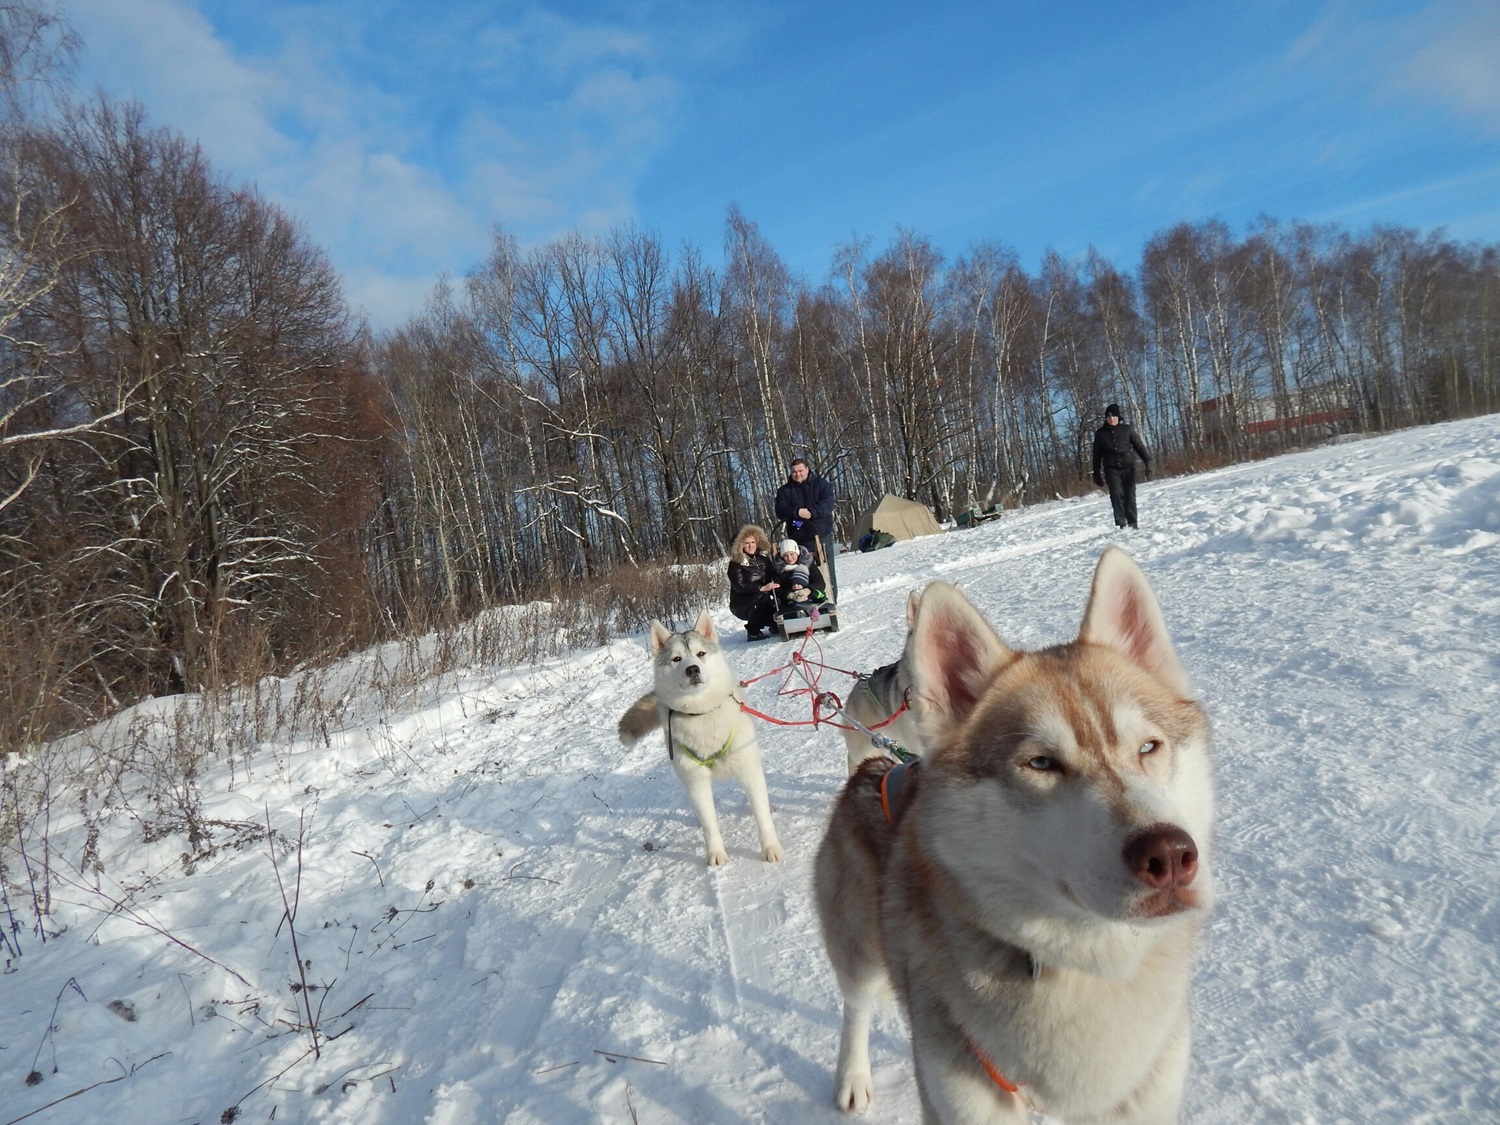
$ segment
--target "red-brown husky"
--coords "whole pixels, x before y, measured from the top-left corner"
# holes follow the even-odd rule
[[[874,759],[860,765],[839,797],[816,861],[815,887],[824,937],[845,1000],[835,1084],[836,1103],[846,1110],[863,1110],[874,1098],[867,1045],[871,1014],[889,980],[909,1017],[923,1116],[928,1125],[1025,1121],[1031,1108],[1078,1125],[1172,1122],[1178,1118],[1189,1056],[1188,990],[1195,948],[1210,908],[1214,804],[1206,720],[1169,639],[1157,602],[1138,566],[1117,547],[1101,556],[1077,640],[1033,653],[1009,649],[957,588],[937,581],[923,591],[909,654],[914,704],[928,754],[914,768]]]

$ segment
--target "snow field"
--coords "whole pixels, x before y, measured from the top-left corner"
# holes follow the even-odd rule
[[[75,1090],[122,1076],[27,1120],[138,1125],[222,1119],[383,1123],[829,1123],[840,1008],[810,898],[811,861],[845,763],[837,732],[762,724],[759,730],[784,864],[761,863],[743,792],[731,784],[716,793],[731,865],[704,868],[699,828],[657,738],[626,751],[614,738],[617,717],[650,683],[643,638],[576,653],[533,670],[478,667],[429,681],[401,714],[354,697],[332,739],[261,746],[249,762],[205,775],[202,813],[225,846],[186,872],[181,838],[146,841],[128,818],[104,827],[98,880],[77,873],[86,828],[60,808],[58,868],[71,878],[52,915],[67,932],[44,945],[25,933],[17,970],[0,978],[0,1124]],[[900,655],[906,593],[937,576],[961,584],[1010,644],[1034,648],[1074,635],[1099,551],[1119,541],[1141,562],[1214,724],[1219,803],[1219,902],[1194,985],[1196,1034],[1186,1122],[1480,1122],[1500,1117],[1494,1054],[1500,1039],[1500,736],[1500,429],[1490,417],[1374,438],[1140,487],[1141,532],[1115,532],[1103,495],[1033,507],[981,526],[840,558],[842,631],[818,639],[831,669],[871,669]],[[872,1049],[878,1097],[868,1122],[919,1120],[904,1027],[894,1011],[877,1020]],[[737,675],[748,680],[789,659],[793,644],[741,644],[742,630],[722,606],[713,608]],[[268,847],[250,829],[269,820],[282,842],[275,866],[297,903],[297,968]],[[806,702],[776,697],[774,677],[748,689],[753,707],[806,719]],[[309,1004],[326,1036],[315,1059],[304,1026]],[[822,686],[843,693],[842,673],[828,670]]]

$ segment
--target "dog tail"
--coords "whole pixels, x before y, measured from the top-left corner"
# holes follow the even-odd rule
[[[659,728],[660,720],[655,692],[651,692],[642,696],[622,715],[617,728],[620,741],[629,747],[646,735]]]

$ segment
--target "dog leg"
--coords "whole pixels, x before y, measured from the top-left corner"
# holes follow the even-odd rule
[[[869,1055],[869,1038],[873,1013],[884,991],[882,976],[875,975],[846,989],[843,998],[843,1017],[838,1061],[835,1073],[835,1105],[845,1112],[864,1112],[874,1101],[873,1079]]]
[[[746,763],[741,778],[758,831],[763,857],[767,862],[781,862],[784,854],[772,821],[766,784],[761,764],[757,755],[755,760]]]
[[[719,829],[712,789],[712,775],[708,768],[690,764],[678,771],[703,830],[707,866],[727,865],[728,857]]]

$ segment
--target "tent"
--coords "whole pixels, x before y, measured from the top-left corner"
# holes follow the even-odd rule
[[[886,494],[874,505],[861,514],[855,527],[854,538],[856,542],[873,528],[890,533],[899,541],[924,535],[941,533],[945,530],[938,522],[929,508],[918,502]]]

